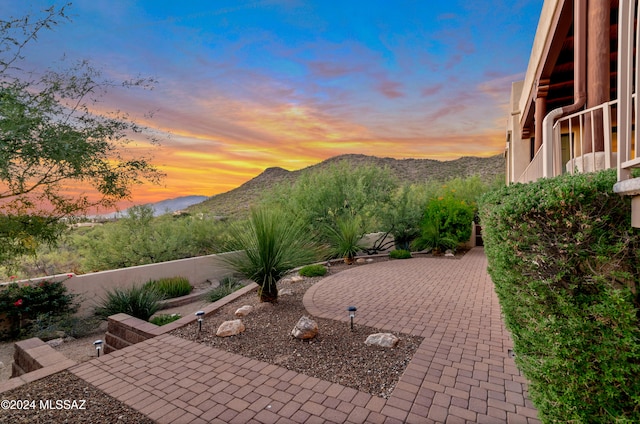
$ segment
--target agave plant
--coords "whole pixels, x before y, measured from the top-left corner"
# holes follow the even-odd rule
[[[361,223],[358,218],[350,216],[337,218],[335,227],[331,226],[326,226],[326,231],[329,242],[331,246],[330,249],[333,255],[344,258],[345,263],[349,264],[353,263],[354,256],[365,247],[360,244],[363,234],[362,235]]]
[[[259,294],[261,301],[275,303],[278,299],[277,282],[289,271],[294,268],[318,260],[319,252],[316,244],[298,223],[280,210],[263,208],[261,209],[252,209],[250,219],[246,226],[235,225],[230,228],[231,241],[229,246],[232,250],[243,251],[242,254],[225,256],[225,260],[237,272],[260,285]]]

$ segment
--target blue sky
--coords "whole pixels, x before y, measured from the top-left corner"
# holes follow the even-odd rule
[[[149,201],[185,194],[211,195],[231,189],[273,165],[295,170],[342,153],[358,153],[399,158],[453,159],[462,156],[487,156],[500,153],[504,147],[507,104],[511,83],[524,77],[543,0],[532,1],[324,1],[127,1],[79,0],[67,8],[71,20],[43,33],[25,52],[27,66],[40,69],[59,65],[64,54],[63,66],[86,59],[114,80],[139,75],[154,77],[158,82],[153,91],[113,90],[100,107],[125,111],[160,134],[162,146],[154,151],[156,164],[168,174],[161,187],[141,186],[134,200]],[[4,18],[23,16],[62,2],[0,0]],[[148,111],[154,111],[153,119],[144,118]]]

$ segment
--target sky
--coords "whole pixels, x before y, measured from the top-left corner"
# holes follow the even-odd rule
[[[77,0],[66,9],[71,20],[43,33],[24,50],[25,64],[34,69],[69,65],[87,59],[107,77],[118,81],[140,75],[155,78],[154,90],[113,89],[97,107],[122,111],[151,130],[160,140],[160,147],[151,147],[140,141],[136,148],[153,154],[153,163],[167,174],[159,186],[146,184],[135,188],[133,201],[121,205],[138,204],[187,195],[212,195],[231,190],[272,166],[295,171],[336,155],[352,153],[386,157],[449,160],[465,156],[491,156],[503,152],[511,83],[524,77],[543,0],[423,0],[407,1],[313,0],[229,0],[184,1],[162,0]],[[0,0],[1,19],[24,16],[66,2]]]

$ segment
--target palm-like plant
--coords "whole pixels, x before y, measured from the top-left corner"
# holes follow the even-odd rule
[[[360,221],[357,217],[348,216],[337,218],[335,227],[331,226],[326,226],[326,232],[330,245],[331,253],[339,257],[343,257],[345,262],[349,264],[353,263],[354,256],[365,247],[360,244],[363,235]]]
[[[225,259],[234,270],[260,285],[259,294],[261,301],[275,303],[278,298],[277,282],[289,271],[298,266],[313,262],[318,259],[319,251],[316,244],[297,222],[278,210],[262,208],[252,210],[249,222],[247,226],[234,225],[230,229],[231,240],[230,245],[231,250],[243,251],[242,254],[228,255]]]
[[[432,250],[435,254],[447,249],[455,249],[459,242],[449,234],[445,234],[441,231],[439,222],[437,220],[423,224],[422,233],[419,238],[412,243],[412,247],[417,250]]]

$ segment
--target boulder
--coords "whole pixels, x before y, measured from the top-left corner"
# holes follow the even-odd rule
[[[371,345],[390,348],[391,347],[395,347],[399,341],[399,338],[394,335],[390,333],[376,333],[368,336],[365,342],[366,345]]]
[[[454,257],[454,254],[452,250],[448,249],[445,252],[444,256],[447,257]]]
[[[291,289],[287,288],[288,289],[283,289],[278,291],[279,296],[289,296],[293,295],[293,291]]]
[[[242,321],[238,319],[239,320],[226,321],[221,324],[216,332],[216,336],[221,337],[227,337],[236,335],[241,333],[245,331],[245,327]]]
[[[299,320],[294,328],[291,333],[293,337],[304,340],[314,338],[318,333],[318,327],[317,323],[308,317],[303,315]]]
[[[61,345],[64,343],[64,339],[62,338],[56,338],[46,342],[46,344],[47,344],[52,347],[56,347]]]
[[[290,279],[291,283],[293,283],[300,282],[304,280],[304,277],[297,275],[296,276],[292,276]]]
[[[235,314],[236,317],[243,317],[247,315],[253,311],[253,307],[249,305],[244,305],[236,310],[234,314]]]

